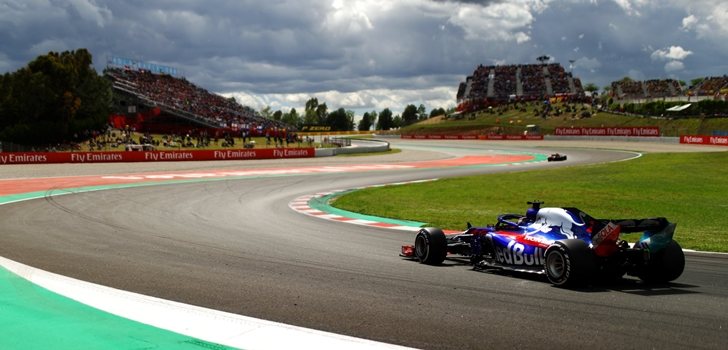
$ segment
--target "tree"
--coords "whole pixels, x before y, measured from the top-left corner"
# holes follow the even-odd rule
[[[584,86],[584,90],[590,93],[593,93],[599,90],[599,89],[596,85],[592,83],[589,83]]]
[[[353,127],[353,112],[349,113],[342,108],[340,108],[335,111],[328,114],[326,124],[327,125],[331,126],[333,131],[350,131]]]
[[[347,127],[346,131],[350,131],[355,129],[354,128],[355,112],[352,110],[346,110],[347,122]]]
[[[369,112],[365,112],[362,118],[359,122],[357,129],[359,131],[369,131],[372,125],[372,121]]]
[[[282,120],[285,123],[292,126],[296,127],[300,127],[302,123],[302,121],[295,108],[292,108],[289,112],[284,114]]]
[[[373,126],[377,122],[378,114],[377,112],[373,110],[369,114],[371,123]]]
[[[693,79],[690,81],[691,87],[695,87],[704,81],[704,78],[695,78],[697,79]]]
[[[272,119],[273,114],[271,106],[266,106],[260,110],[260,113],[262,117],[268,119]]]
[[[386,108],[380,112],[378,116],[378,121],[376,129],[379,130],[390,130],[393,126],[392,112],[388,109],[390,108]]]
[[[401,116],[402,121],[403,125],[401,126],[405,126],[410,125],[416,122],[417,122],[418,118],[417,111],[417,107],[411,104],[407,105]]]
[[[272,118],[273,120],[280,121],[282,120],[283,112],[280,110],[278,110],[273,113]]]
[[[402,117],[400,115],[396,115],[393,119],[392,124],[394,129],[400,128],[402,127],[404,122]]]
[[[325,125],[327,120],[328,114],[328,108],[326,104],[327,103],[323,103],[318,105],[315,112],[316,114],[317,119],[317,123],[320,125]]]
[[[428,115],[426,113],[426,106],[425,108],[424,104],[420,104],[417,109],[417,114],[419,122],[420,121],[426,120],[428,117]]]
[[[437,116],[445,115],[446,113],[445,109],[441,107],[440,108],[434,109],[431,111],[429,117],[431,118]]]
[[[93,68],[91,54],[85,49],[59,53],[53,52],[37,57],[25,67],[13,73],[3,75],[0,92],[0,139],[26,145],[47,145],[72,140],[75,135],[82,135],[86,131],[103,129],[108,120],[112,96],[110,82],[99,75]]]
[[[319,104],[317,98],[310,98],[305,105],[304,120],[304,124],[309,124],[313,125],[318,123],[318,119],[317,110]]]

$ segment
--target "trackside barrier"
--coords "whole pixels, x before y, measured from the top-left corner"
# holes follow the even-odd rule
[[[632,137],[660,137],[660,129],[656,126],[647,126],[645,127],[558,127],[554,129],[554,136],[609,136]]]
[[[690,135],[680,135],[680,144],[692,144],[711,145],[715,145],[728,146],[728,136],[712,136]]]
[[[220,160],[243,160],[316,157],[315,148],[276,148],[274,149],[243,149],[172,151],[141,151],[97,152],[34,152],[0,153],[0,165],[11,164],[40,164],[63,163],[99,163],[122,162],[148,162],[171,161],[197,161]]]
[[[316,157],[322,157],[333,156],[341,154],[384,152],[390,150],[390,143],[386,141],[371,139],[372,140],[357,139],[352,141],[352,145],[347,147],[321,148],[316,148]]]
[[[301,131],[297,132],[298,135],[305,136],[321,136],[342,135],[370,135],[374,132],[370,131],[330,131],[320,130],[318,131]]]
[[[543,135],[401,135],[401,139],[417,139],[440,140],[543,140]]]

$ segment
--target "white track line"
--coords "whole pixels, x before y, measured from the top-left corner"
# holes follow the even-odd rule
[[[310,349],[410,349],[405,347],[275,322],[220,311],[144,295],[108,287],[52,273],[29,266],[0,256],[0,266],[17,275],[33,283],[50,291],[103,311],[148,325],[210,342],[232,347],[251,350],[299,348]]]

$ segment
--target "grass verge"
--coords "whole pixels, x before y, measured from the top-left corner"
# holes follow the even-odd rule
[[[677,223],[676,239],[684,248],[728,253],[728,152],[712,153],[648,154],[635,160],[616,163],[454,178],[431,182],[366,189],[350,193],[336,199],[333,205],[338,208],[369,215],[425,222],[430,226],[462,230],[468,221],[476,225],[494,224],[498,215],[504,213],[524,213],[529,200],[543,200],[547,206],[569,206],[578,207],[593,216],[604,218],[641,218],[663,216]]]

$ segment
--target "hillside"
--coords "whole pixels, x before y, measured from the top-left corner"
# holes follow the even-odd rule
[[[588,106],[571,107],[566,105],[556,105],[553,112],[545,118],[541,116],[542,111],[536,105],[529,105],[521,106],[518,110],[512,105],[455,117],[437,116],[403,128],[399,131],[404,135],[421,134],[439,134],[443,135],[462,134],[470,135],[495,133],[506,134],[522,134],[526,129],[526,125],[535,125],[543,135],[552,134],[556,127],[620,127],[643,126],[659,126],[662,136],[695,135],[709,135],[716,131],[728,132],[728,118],[683,118],[679,119],[642,117],[616,114],[600,111],[594,111]]]

